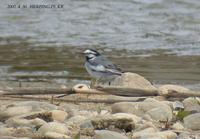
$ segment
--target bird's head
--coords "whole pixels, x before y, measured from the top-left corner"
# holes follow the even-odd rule
[[[85,54],[87,60],[89,60],[93,59],[98,56],[100,56],[100,53],[95,50],[91,49],[87,49],[82,53]]]

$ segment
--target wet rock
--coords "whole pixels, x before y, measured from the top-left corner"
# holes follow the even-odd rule
[[[178,85],[172,85],[168,84],[170,85],[165,85],[161,86],[158,88],[159,94],[164,95],[168,94],[169,90],[173,90],[179,92],[185,91],[189,91],[189,89]]]
[[[70,139],[72,138],[66,135],[54,132],[47,132],[44,134],[44,138],[53,139]]]
[[[126,72],[128,73],[123,73],[122,75],[118,77],[112,82],[111,81],[111,85],[116,86],[120,86],[132,88],[143,89],[156,89],[149,81],[140,75],[139,75],[135,73]]]
[[[188,116],[183,119],[184,121],[184,127],[194,130],[200,130],[200,113],[194,113],[196,114],[192,114]]]
[[[51,111],[52,117],[52,119],[57,121],[61,122],[65,121],[66,118],[68,118],[68,113],[64,112],[66,111],[57,110],[53,110]]]
[[[184,99],[183,103],[185,108],[185,111],[188,111],[192,113],[199,113],[200,111],[200,99],[198,98],[191,97],[189,98]]]
[[[127,136],[121,134],[117,132],[106,130],[95,130],[95,134],[96,134],[94,138],[97,139],[128,139],[128,137],[125,137]]]
[[[145,129],[145,130],[137,132],[133,134],[132,139],[140,139],[138,138],[145,139],[176,139],[177,136],[176,133],[175,133],[171,131],[156,132],[152,129]]]
[[[42,126],[38,129],[37,133],[43,136],[44,135],[48,132],[54,132],[66,135],[67,133],[68,135],[68,130],[66,126],[64,124],[56,122],[51,122],[47,123]]]
[[[154,120],[161,120],[166,121],[166,118],[169,122],[172,118],[172,111],[170,107],[164,103],[161,102],[154,99],[149,98],[141,102],[122,102],[113,104],[111,108],[112,109],[112,113],[129,113],[134,114],[138,116],[144,116],[146,114],[150,115]]]
[[[127,115],[109,115],[111,116],[106,116],[96,117],[92,119],[91,118],[91,122],[94,128],[97,129],[122,129],[126,131],[127,132],[128,132],[132,131],[135,127],[135,120],[134,122],[133,117],[127,117]]]

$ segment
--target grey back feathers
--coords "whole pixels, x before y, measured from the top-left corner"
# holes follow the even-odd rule
[[[100,54],[100,53],[95,50],[89,49],[88,49],[84,51],[84,53],[86,57],[85,67],[89,74],[94,78],[102,78],[107,79],[111,77],[111,76],[115,76],[123,74],[122,73],[121,69],[106,58]]]

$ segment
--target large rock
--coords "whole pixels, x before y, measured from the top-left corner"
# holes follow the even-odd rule
[[[150,99],[147,99],[142,102],[122,102],[113,104],[111,108],[112,109],[112,113],[129,113],[134,114],[138,116],[144,116],[146,114],[150,115],[152,119],[156,120],[165,121],[170,121],[172,118],[172,111],[170,107],[164,103],[158,101],[154,99],[148,98]]]
[[[163,85],[158,88],[159,94],[164,95],[168,94],[169,90],[173,90],[179,92],[183,92],[181,91],[185,92],[183,91],[189,91],[189,89],[182,86],[177,85],[173,85],[167,84],[168,85]]]
[[[187,128],[194,130],[200,130],[200,113],[197,113],[190,115],[184,118],[184,126]]]
[[[48,123],[47,123],[42,126],[38,129],[37,133],[43,136],[48,132],[54,132],[66,135],[66,134],[70,133],[69,132],[67,128],[64,124],[56,122],[50,122]]]
[[[184,99],[183,103],[185,108],[185,111],[188,111],[192,113],[200,113],[200,98],[189,97],[189,98]]]
[[[141,76],[135,73],[134,73],[126,72],[128,73],[124,73],[120,76],[114,79],[115,80],[111,82],[111,85],[116,86],[120,86],[132,88],[143,89],[156,89],[148,80]]]
[[[94,139],[127,139],[129,138],[124,135],[113,131],[105,130],[95,130],[95,135]]]

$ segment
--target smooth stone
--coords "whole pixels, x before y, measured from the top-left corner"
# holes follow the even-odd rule
[[[159,94],[161,95],[165,95],[169,93],[169,90],[173,90],[179,92],[185,91],[189,91],[189,89],[182,86],[176,85],[166,84],[168,85],[163,85],[158,88]]]
[[[54,132],[62,134],[68,134],[68,130],[66,126],[64,126],[66,125],[61,123],[55,122],[50,122],[48,123],[47,123],[43,125],[38,129],[37,133],[41,135],[44,135],[48,132]]]
[[[160,107],[154,108],[146,112],[146,114],[150,115],[150,116],[153,120],[162,121],[171,121],[172,119],[173,114],[171,108],[168,106],[162,106],[164,107]]]
[[[200,99],[198,98],[190,97],[185,99],[184,98],[183,102],[185,109],[185,111],[188,111],[194,113],[199,113],[200,111]]]
[[[154,133],[150,132],[152,131],[152,129],[150,130],[149,128],[149,132],[147,129],[148,132],[145,132],[145,129],[144,131],[140,131],[134,134],[138,135],[136,137],[133,133],[134,137],[133,135],[132,139],[176,139],[177,137],[176,133],[175,133],[171,131],[156,132],[152,132]]]
[[[86,120],[85,121],[81,123],[80,128],[82,129],[89,128],[94,129],[93,125],[92,124],[91,120],[88,119]]]
[[[54,132],[47,132],[44,134],[44,138],[53,139],[70,139],[72,138],[66,135]]]
[[[53,120],[59,121],[60,122],[64,122],[66,118],[67,120],[68,117],[68,113],[64,112],[66,111],[57,110],[53,110],[51,111]]]
[[[144,89],[153,89],[157,90],[156,89],[151,83],[152,82],[150,82],[142,76],[138,74],[134,73],[127,72],[125,73],[124,73],[120,76],[119,76],[112,81],[111,84],[113,86],[118,86],[131,88]]]
[[[133,138],[140,138],[140,137],[145,135],[146,134],[152,133],[152,134],[157,132],[158,131],[154,128],[150,127],[151,128],[147,128],[143,130],[139,131],[133,133],[131,137],[131,138],[135,139]]]
[[[157,120],[161,120],[166,121],[166,118],[169,122],[172,118],[172,111],[170,107],[171,106],[166,105],[166,104],[151,98],[149,98],[141,102],[124,102],[116,103],[111,106],[112,112],[113,113],[126,113],[135,114],[137,116],[143,117],[146,113],[152,117],[152,119]]]
[[[0,136],[7,135],[7,136],[12,135],[15,131],[16,130],[12,127],[0,127]]]
[[[68,125],[73,124],[81,125],[80,124],[87,119],[85,116],[82,116],[79,115],[72,117],[66,120],[65,119],[65,123]]]
[[[117,132],[106,130],[95,130],[95,134],[94,139],[127,139],[129,138],[124,135]]]
[[[29,120],[25,119],[13,118],[11,118],[5,121],[5,122],[9,127],[13,127],[26,126],[32,126],[31,122]]]
[[[133,114],[123,113],[115,113],[117,114],[113,114],[111,115],[117,118],[126,118],[124,117],[132,119],[134,122],[135,123],[139,123],[142,119],[142,118],[137,116]]]
[[[8,125],[6,126],[13,127],[19,127],[23,126],[32,127],[37,127],[41,126],[46,123],[44,120],[37,118],[28,120],[28,119],[19,118],[15,117],[11,118],[10,118],[4,122]]]
[[[145,112],[141,110],[141,108],[139,106],[139,102],[118,102],[120,103],[116,103],[111,106],[112,112],[113,113],[124,113],[137,114],[135,115],[140,116],[144,115]]]
[[[184,127],[188,128],[189,129],[196,130],[200,130],[200,113],[194,113],[196,114],[192,114],[188,116],[187,116],[183,119],[184,123]]]
[[[26,101],[24,102],[19,102],[7,105],[4,105],[0,107],[0,119],[7,119],[11,117],[17,116],[29,113],[38,111],[51,110],[53,110],[59,108],[55,105],[44,102],[30,101]]]
[[[7,107],[9,108],[4,107],[6,108],[1,107],[0,112],[0,119],[8,119],[8,118],[24,114],[28,113],[32,111],[32,107],[30,106],[13,106],[11,107]]]

